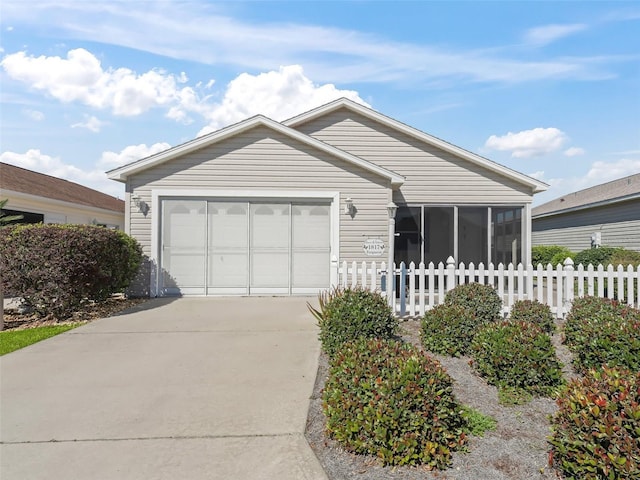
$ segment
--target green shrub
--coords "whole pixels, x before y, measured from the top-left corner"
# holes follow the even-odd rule
[[[606,368],[601,371],[590,370],[583,380],[573,380],[557,400],[559,409],[552,419],[552,428],[553,434],[549,441],[552,447],[549,457],[549,463],[561,472],[566,479],[585,480],[616,479],[640,479],[640,372]]]
[[[496,324],[487,325],[479,331],[471,345],[474,369],[491,384],[496,386],[500,389],[505,388],[517,389],[535,395],[550,395],[563,383],[561,366],[555,355],[555,350],[548,335],[541,330],[539,326],[526,322],[503,321]]]
[[[555,330],[555,319],[548,305],[540,303],[536,300],[519,300],[514,303],[510,312],[510,319],[513,321],[524,321],[538,325],[545,333],[552,334]]]
[[[569,252],[562,252],[557,254],[552,257],[550,263],[551,263],[553,267],[555,267],[559,264],[564,265],[567,258],[571,258],[574,262],[575,264],[575,258],[576,254],[572,252],[568,251]]]
[[[329,375],[323,394],[323,409],[327,419],[327,432],[348,450],[358,454],[369,454],[377,456],[384,465],[426,465],[431,468],[443,468],[451,464],[451,452],[465,446],[467,425],[460,406],[452,393],[452,380],[439,363],[412,346],[391,340],[360,339],[355,342],[344,344],[342,349],[332,360]]]
[[[605,365],[612,367],[618,366],[636,371],[640,371],[640,311],[632,308],[613,300],[591,297],[582,297],[574,300],[571,310],[567,316],[564,328],[564,341],[574,356],[573,365],[580,372],[584,372],[590,369],[597,369]]]
[[[640,266],[640,252],[625,249],[621,249],[614,252],[607,262],[617,268],[618,265],[622,265],[625,267],[631,265],[635,267]]]
[[[616,247],[602,246],[600,247],[587,249],[577,253],[574,258],[574,262],[576,265],[581,264],[586,268],[591,263],[595,268],[600,264],[607,265],[614,253],[618,252],[623,249]]]
[[[307,305],[316,318],[320,329],[319,337],[324,351],[331,357],[337,353],[343,343],[354,340],[361,337],[386,339],[394,336],[398,327],[398,321],[384,298],[378,293],[357,287],[358,288],[337,289],[319,296],[320,310]]]
[[[544,245],[540,246],[535,246],[531,248],[531,262],[534,267],[541,263],[546,267],[547,264],[551,263],[556,266],[558,257],[563,259],[559,263],[563,263],[567,257],[571,257],[575,254],[566,247],[557,245]]]
[[[473,312],[477,320],[479,325],[495,321],[501,317],[502,309],[502,302],[494,288],[492,286],[475,283],[471,283],[457,286],[447,293],[444,300],[444,304],[461,306]]]
[[[422,344],[425,349],[434,353],[453,356],[457,356],[466,354],[479,325],[478,321],[472,311],[459,305],[447,305],[441,304],[426,312],[421,322],[421,338]]]
[[[89,300],[99,301],[126,288],[135,275],[142,259],[142,250],[136,241],[123,233],[105,228],[83,225],[48,225],[37,224],[4,227],[0,229],[0,270],[2,274],[2,285],[6,292],[22,297],[40,316],[52,315],[57,318],[64,318],[70,315],[76,307]]]

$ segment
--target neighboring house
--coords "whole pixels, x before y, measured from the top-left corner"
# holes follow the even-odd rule
[[[532,212],[533,233],[532,235],[533,245],[562,245],[576,252],[598,245],[615,246],[640,251],[640,173],[565,195],[554,200],[534,208]]]
[[[78,184],[4,163],[0,163],[0,199],[9,199],[3,212],[9,215],[20,214],[24,217],[19,223],[45,223],[92,224],[121,229],[124,229],[124,201]]]
[[[111,179],[126,183],[126,231],[138,239],[150,261],[137,286],[137,293],[153,295],[195,294],[200,295],[229,294],[310,294],[333,284],[331,264],[336,262],[389,261],[389,245],[395,245],[391,252],[394,261],[443,262],[451,255],[459,262],[527,262],[530,256],[530,207],[534,193],[547,189],[544,183],[490,161],[344,98],[280,123],[260,115],[108,172]],[[398,208],[394,223],[387,210],[392,201]]]

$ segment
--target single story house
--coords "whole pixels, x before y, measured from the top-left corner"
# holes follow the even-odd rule
[[[339,99],[281,123],[259,115],[159,153],[107,172],[110,178],[127,184],[125,230],[139,240],[149,261],[132,293],[150,295],[283,294],[313,294],[334,284],[332,263],[369,261],[444,262],[451,255],[459,262],[527,262],[530,256],[530,210],[533,195],[548,188],[546,184],[439,139],[347,99]]]
[[[0,199],[9,199],[3,212],[9,215],[22,215],[23,219],[19,223],[37,223],[88,224],[101,225],[111,228],[124,229],[124,219],[125,201],[72,182],[5,163],[0,163]]]
[[[562,245],[576,252],[595,246],[606,245],[640,251],[640,172],[620,179],[568,194],[536,207],[532,211],[532,245]]]

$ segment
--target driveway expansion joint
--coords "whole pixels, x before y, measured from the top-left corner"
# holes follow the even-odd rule
[[[299,436],[304,438],[304,434],[299,432],[293,432],[289,433],[269,434],[245,434],[203,435],[169,436],[141,437],[115,438],[98,438],[76,439],[62,439],[14,441],[0,441],[0,445],[14,445],[37,444],[62,443],[100,442],[140,441],[171,440],[217,439],[250,438],[282,438]]]

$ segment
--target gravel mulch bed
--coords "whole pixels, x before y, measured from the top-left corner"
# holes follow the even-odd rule
[[[452,465],[448,470],[434,471],[416,467],[381,467],[375,457],[350,454],[343,450],[338,443],[325,436],[325,421],[321,404],[322,391],[328,372],[328,358],[321,353],[317,376],[307,421],[306,438],[331,480],[355,479],[370,480],[396,479],[409,480],[426,479],[473,480],[501,480],[556,479],[561,477],[547,465],[549,446],[546,439],[550,434],[550,417],[557,409],[554,399],[536,398],[524,405],[504,406],[499,404],[497,390],[473,372],[468,363],[469,357],[456,358],[434,355],[454,380],[454,393],[461,403],[468,405],[497,420],[497,430],[486,432],[483,437],[470,437],[467,453],[454,452]],[[420,320],[409,320],[401,323],[401,335],[404,340],[420,346]],[[556,333],[553,338],[557,356],[563,365],[566,378],[574,378],[575,374],[570,366],[571,358],[570,353],[561,343],[560,335]]]
[[[86,322],[115,315],[123,311],[141,304],[149,300],[148,298],[126,298],[121,295],[116,295],[102,302],[91,302],[84,305],[70,317],[59,320],[50,316],[42,318],[30,313],[20,313],[14,308],[6,309],[4,313],[4,330],[18,330],[50,325],[58,325],[82,322]]]

